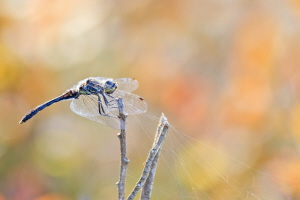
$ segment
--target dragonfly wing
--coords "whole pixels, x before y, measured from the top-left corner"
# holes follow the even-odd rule
[[[126,92],[131,92],[137,89],[138,87],[138,81],[136,79],[128,78],[121,78],[117,79],[113,79],[117,82],[118,88],[118,89]]]
[[[105,77],[90,77],[88,78],[95,79],[101,82],[106,80],[111,78]]]
[[[115,129],[119,129],[120,127],[120,123],[118,118],[116,114],[111,112],[111,114],[110,112],[111,117],[100,115],[99,111],[98,102],[98,97],[95,95],[80,95],[78,98],[73,100],[70,106],[71,110],[75,113],[90,120],[95,121],[102,124],[107,125]],[[104,107],[106,113],[108,112],[108,108]]]
[[[147,104],[145,100],[141,97],[137,95],[119,90],[117,90],[113,93],[113,97],[117,99],[118,98],[123,98],[124,110],[128,115],[134,115],[144,113],[147,111]],[[112,107],[116,107],[117,111],[118,110],[118,106],[116,101]]]
[[[138,81],[136,79],[130,78],[120,78],[116,79],[112,79],[117,82],[118,88],[120,90],[127,92],[131,92],[137,89],[138,87]],[[100,82],[106,81],[107,80],[112,78],[102,77],[91,77],[89,78],[95,79]]]
[[[117,101],[118,98],[123,98],[124,112],[130,115],[134,115],[143,113],[147,111],[147,105],[146,101],[142,98],[140,96],[119,90],[115,90],[111,95],[105,95],[105,97],[109,103],[106,105],[104,100],[102,96],[100,95],[101,104],[102,108],[99,108],[99,105],[98,96],[94,95],[81,95],[76,99],[73,100],[70,106],[72,111],[81,116],[86,118],[111,127],[117,129],[121,126],[118,117],[119,113]],[[105,114],[100,114],[99,109],[103,109]]]

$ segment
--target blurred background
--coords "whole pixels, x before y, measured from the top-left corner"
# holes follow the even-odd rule
[[[150,112],[159,118],[159,113],[164,112],[174,126],[183,133],[171,131],[173,139],[164,146],[165,155],[159,166],[154,186],[153,199],[300,199],[300,94],[300,55],[300,1],[296,0],[158,0],[123,1],[75,0],[1,0],[0,6],[0,200],[24,200],[117,199],[116,184],[119,172],[119,149],[117,135],[118,131],[78,116],[69,109],[70,102],[63,102],[51,106],[23,125],[18,124],[23,115],[34,107],[59,95],[82,79],[89,77],[132,77],[139,80],[140,86],[135,93],[145,98],[148,103]],[[128,156],[131,161],[129,165],[128,192],[138,178],[151,143],[150,138],[154,135],[156,123],[146,118],[128,118],[134,124],[128,130]],[[169,157],[172,147],[178,149]],[[188,136],[197,139],[187,141]]]

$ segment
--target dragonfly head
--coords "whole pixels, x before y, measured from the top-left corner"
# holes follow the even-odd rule
[[[117,88],[117,83],[111,79],[110,79],[106,81],[104,87],[105,93],[110,94],[112,94]]]

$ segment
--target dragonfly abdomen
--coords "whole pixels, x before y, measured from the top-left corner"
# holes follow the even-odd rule
[[[21,124],[26,122],[26,121],[30,119],[40,111],[49,106],[55,103],[63,100],[67,100],[72,98],[76,98],[78,96],[77,93],[72,90],[70,90],[62,95],[51,100],[45,103],[38,106],[34,109],[28,112],[22,119],[19,123]]]

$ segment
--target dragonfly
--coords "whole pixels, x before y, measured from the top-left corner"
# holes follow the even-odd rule
[[[72,100],[70,107],[73,112],[83,117],[111,127],[115,129],[120,129],[119,111],[117,101],[118,98],[123,98],[124,112],[129,115],[133,115],[145,113],[147,110],[147,103],[141,96],[130,93],[138,88],[138,82],[136,79],[128,78],[123,78],[115,79],[103,77],[90,77],[78,82],[79,83],[61,95],[38,106],[30,111],[21,119],[20,124],[24,123],[37,114],[38,112],[55,103],[66,100]]]

